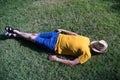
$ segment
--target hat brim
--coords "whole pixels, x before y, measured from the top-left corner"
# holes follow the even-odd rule
[[[100,51],[95,48],[96,47],[91,46],[91,49],[95,52],[99,53],[103,53],[105,51]],[[90,44],[92,45],[100,41],[92,41]]]
[[[100,41],[93,41],[89,44],[94,44],[95,43]]]

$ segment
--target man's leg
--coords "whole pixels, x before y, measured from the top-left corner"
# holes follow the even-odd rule
[[[17,31],[19,30],[17,30],[12,31],[16,34],[16,37],[20,37],[23,38],[27,40],[34,41],[34,39],[39,35],[37,34],[28,33]]]

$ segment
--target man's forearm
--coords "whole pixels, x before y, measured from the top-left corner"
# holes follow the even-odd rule
[[[72,61],[68,60],[65,60],[58,58],[57,57],[56,61],[61,63],[66,64],[72,66]]]
[[[73,61],[71,60],[67,60],[59,58],[57,58],[56,61],[70,66],[73,66],[79,63],[78,61],[78,63],[74,63],[74,59]]]
[[[66,33],[72,35],[79,35],[77,33],[70,31],[62,29],[61,30],[60,28],[61,32]]]
[[[66,64],[70,66],[73,66],[80,63],[78,58],[77,58],[73,60],[67,60],[59,58],[55,55],[49,55],[48,57],[50,61],[56,61],[61,63]]]

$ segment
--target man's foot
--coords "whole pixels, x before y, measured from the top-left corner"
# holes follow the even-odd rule
[[[17,29],[15,29],[9,26],[7,26],[6,25],[5,30],[10,33],[14,33],[14,30],[20,31]]]
[[[4,35],[5,37],[12,38],[16,37],[17,35],[13,33],[7,32],[5,32]]]

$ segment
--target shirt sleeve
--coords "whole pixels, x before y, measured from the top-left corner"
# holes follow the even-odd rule
[[[84,52],[83,54],[78,57],[80,63],[82,64],[89,60],[91,58],[91,54],[88,52]]]

